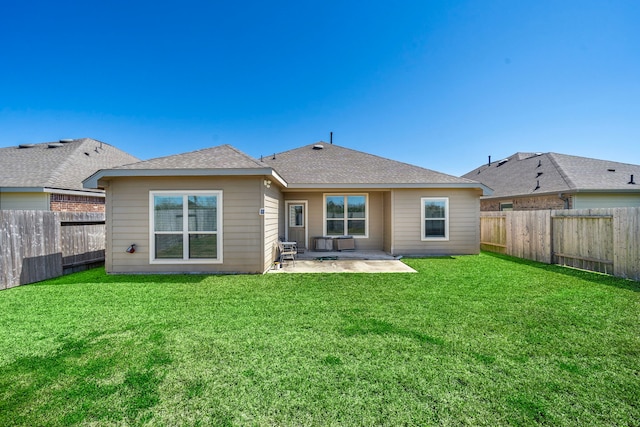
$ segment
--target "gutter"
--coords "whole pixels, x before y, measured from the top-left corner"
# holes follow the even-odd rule
[[[289,184],[287,188],[292,189],[373,189],[419,189],[444,188],[449,189],[453,188],[474,189],[479,189],[483,191],[483,196],[493,194],[493,190],[483,184],[477,183],[391,183],[350,183],[328,184],[306,183],[300,184]]]
[[[104,192],[102,191],[73,190],[67,189],[61,189],[49,187],[0,187],[0,191],[4,193],[51,193],[73,195],[89,196],[98,197],[105,197]]]
[[[98,184],[98,180],[114,177],[161,177],[184,176],[265,176],[269,176],[280,183],[283,187],[287,187],[287,182],[271,168],[250,168],[228,169],[112,169],[100,170],[95,173],[83,181],[84,188],[101,188]]]

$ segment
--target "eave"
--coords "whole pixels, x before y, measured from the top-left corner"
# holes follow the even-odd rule
[[[269,176],[286,188],[287,184],[271,167],[266,168],[208,169],[113,169],[101,170],[95,173],[83,181],[84,188],[100,188],[99,183],[100,180],[108,180],[115,177],[168,177],[185,176],[189,177],[222,176]]]
[[[105,197],[103,190],[96,190],[92,191],[88,190],[81,190],[65,189],[49,187],[0,187],[0,193],[50,193],[85,196],[100,197]]]

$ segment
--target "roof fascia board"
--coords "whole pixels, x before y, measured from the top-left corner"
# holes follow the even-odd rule
[[[45,192],[45,188],[43,187],[0,187],[0,192],[32,192]]]
[[[271,167],[271,176],[277,181],[284,187],[287,188],[289,184],[274,170]]]
[[[83,181],[84,188],[98,188],[98,181],[103,178],[120,177],[161,177],[184,176],[258,176],[269,175],[280,181],[283,179],[273,172],[273,168],[269,168],[209,169],[113,169],[101,170],[95,173]]]
[[[574,193],[629,193],[640,192],[640,186],[635,187],[637,188],[621,189],[593,189],[575,190]],[[632,186],[631,183],[630,186]]]
[[[419,188],[458,188],[481,189],[484,194],[492,194],[493,192],[490,188],[478,183],[381,183],[377,184],[371,183],[355,183],[351,184],[347,183],[343,183],[339,184],[289,184],[288,189],[397,189],[408,188],[412,189]]]
[[[43,190],[47,193],[63,194],[68,195],[74,195],[85,196],[100,197],[105,198],[104,190],[85,191],[81,190],[71,190],[63,189],[49,188],[45,187]]]
[[[503,195],[493,196],[483,196],[483,199],[495,199],[516,198],[520,198],[542,196],[557,195],[561,194],[566,195],[570,195],[580,193],[600,193],[598,194],[607,193],[636,193],[640,192],[640,187],[636,188],[624,189],[592,189],[574,190],[576,189],[568,190],[562,190],[547,192],[524,194]]]

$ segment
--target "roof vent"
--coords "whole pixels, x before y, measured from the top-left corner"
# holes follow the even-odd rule
[[[540,182],[538,179],[537,182],[535,189],[534,187],[534,191],[540,188]]]
[[[634,176],[632,173],[630,176],[630,182],[629,180],[628,184],[634,184],[634,185],[636,184],[634,180]]]
[[[541,160],[539,160],[537,167],[541,167],[542,165]]]
[[[544,153],[540,152],[536,152],[535,154],[536,156],[540,156]]]
[[[48,148],[56,148],[64,146],[62,145],[64,144],[58,142],[56,143],[50,143],[48,144]]]
[[[68,143],[70,143],[74,141],[73,139],[60,139],[59,142],[63,144]]]
[[[35,144],[20,144],[18,147],[18,148],[23,149],[27,148],[31,148],[35,146]]]
[[[313,150],[321,150],[325,147],[321,144],[317,144],[313,146]]]
[[[505,159],[498,161],[497,167],[499,167],[508,162],[509,161],[508,157],[507,159]]]
[[[607,171],[610,172],[614,172],[617,170],[613,168],[608,168]]]
[[[542,172],[537,172],[537,176],[535,177],[539,177],[544,173]]]

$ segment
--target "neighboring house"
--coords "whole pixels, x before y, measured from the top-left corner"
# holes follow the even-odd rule
[[[493,190],[493,194],[481,198],[481,211],[554,209],[574,209],[620,207],[640,207],[640,165],[636,165],[554,153],[517,153],[498,162],[490,162],[464,175],[462,177],[479,181]]]
[[[359,250],[379,250],[398,255],[476,254],[479,250],[479,198],[490,190],[479,183],[326,143],[317,143],[257,160],[228,145],[160,158],[100,171],[85,180],[85,187],[107,189],[107,241],[106,270],[110,273],[143,272],[219,272],[262,273],[269,269],[277,257],[276,248],[279,237],[297,241],[301,248],[327,247],[331,240],[318,238],[354,237],[344,240]],[[125,251],[135,243],[135,253]]]
[[[104,212],[104,190],[83,188],[82,180],[98,170],[140,161],[136,158],[108,144],[87,138],[35,144],[22,144],[18,146],[0,148],[0,210],[39,210],[89,212]]]

